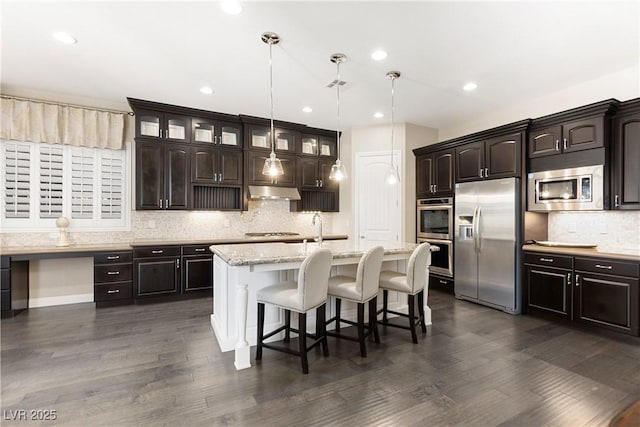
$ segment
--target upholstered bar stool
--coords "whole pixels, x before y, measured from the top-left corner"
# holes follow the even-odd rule
[[[382,312],[383,318],[379,323],[385,325],[410,330],[414,345],[418,343],[416,329],[416,323],[420,324],[423,333],[426,333],[426,327],[424,319],[424,292],[428,290],[428,268],[431,259],[429,243],[422,243],[414,250],[409,259],[406,274],[393,271],[382,271],[380,274],[380,280],[379,285],[383,292],[383,308],[378,312]],[[408,294],[408,314],[388,310],[388,292],[389,290]],[[388,318],[388,312],[399,316],[408,317],[409,321],[409,327],[400,325],[389,323]],[[419,315],[416,322],[415,312],[416,294],[418,298],[418,311]]]
[[[268,286],[258,291],[256,295],[258,312],[257,341],[256,360],[262,360],[262,349],[266,348],[300,356],[303,374],[308,374],[308,363],[307,354],[309,350],[321,343],[324,356],[329,356],[326,334],[325,313],[328,283],[332,261],[332,253],[327,249],[319,249],[307,256],[300,267],[297,282],[284,282]],[[285,310],[285,325],[264,335],[265,303],[277,306]],[[264,340],[284,330],[287,342],[291,331],[297,332],[299,339],[299,350],[295,351],[287,347],[264,343]],[[306,312],[316,308],[316,334],[311,345],[307,347]],[[297,311],[299,322],[297,330],[290,327],[290,311]]]
[[[365,338],[373,334],[376,343],[380,343],[377,327],[377,297],[380,273],[384,251],[383,246],[374,246],[363,255],[358,264],[356,277],[342,275],[334,276],[329,279],[328,295],[336,298],[336,316],[329,320],[327,324],[335,321],[335,332],[327,332],[327,335],[359,342],[361,357],[367,357],[366,351]],[[341,319],[341,299],[357,303],[357,322]],[[357,326],[357,337],[340,334],[340,322]],[[369,322],[365,325],[364,316],[365,303],[369,303]]]

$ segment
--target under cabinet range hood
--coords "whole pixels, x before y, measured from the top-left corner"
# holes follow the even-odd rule
[[[258,186],[248,185],[249,199],[254,200],[283,200],[302,200],[297,188],[293,187],[262,186]]]

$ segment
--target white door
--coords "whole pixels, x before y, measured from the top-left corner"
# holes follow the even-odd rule
[[[390,157],[389,152],[372,152],[368,153],[356,153],[355,177],[356,230],[360,239],[369,240],[400,241],[402,217],[400,202],[402,191],[402,182],[391,185],[385,181],[385,176],[390,167]],[[399,176],[403,176],[399,163],[399,152],[394,150],[394,165],[398,165]]]

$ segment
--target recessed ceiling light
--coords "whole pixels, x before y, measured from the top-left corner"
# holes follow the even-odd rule
[[[74,37],[67,33],[63,32],[55,32],[54,34],[53,32],[53,37],[57,39],[59,41],[66,44],[73,44],[77,43],[77,39],[74,38]]]
[[[302,108],[302,111],[306,113],[311,113],[313,111],[311,107],[307,106],[306,106]]]
[[[464,90],[467,91],[472,91],[476,89],[478,85],[474,82],[467,82],[463,87]]]
[[[213,94],[213,89],[207,86],[204,86],[200,88],[200,92],[204,94],[209,95]]]
[[[371,58],[377,61],[383,60],[384,59],[388,56],[387,52],[386,52],[382,50],[376,50],[371,54]]]
[[[385,115],[381,112],[377,112],[373,114],[374,118],[383,118],[384,116]]]
[[[220,5],[223,11],[231,15],[237,15],[241,13],[242,12],[242,8],[241,4],[237,1],[231,0],[225,0],[227,1],[222,1]]]

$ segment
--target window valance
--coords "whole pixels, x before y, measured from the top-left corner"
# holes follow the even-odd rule
[[[47,102],[7,97],[1,97],[1,105],[0,139],[55,144],[61,144],[93,148],[122,149],[125,139],[125,125],[127,113],[119,113]]]

